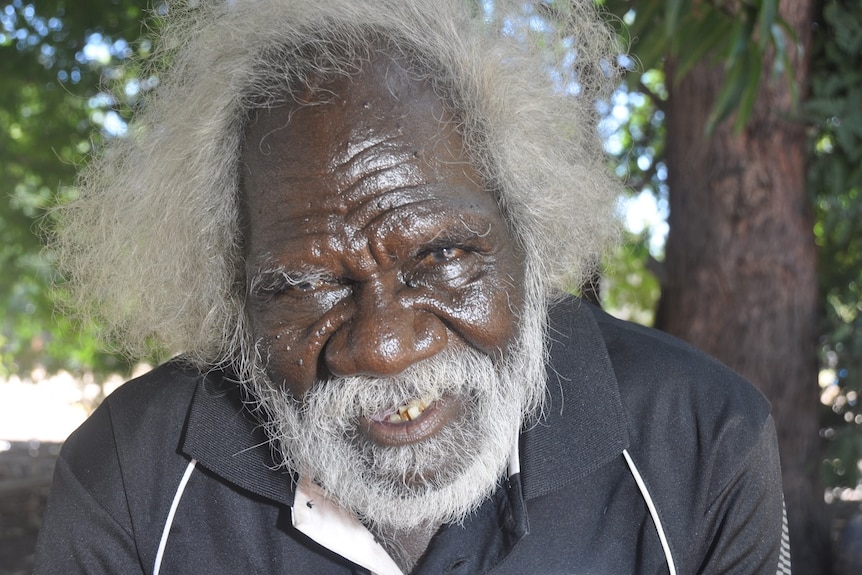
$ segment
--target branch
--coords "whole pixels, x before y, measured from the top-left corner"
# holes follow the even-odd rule
[[[643,83],[642,76],[638,79],[638,87],[639,91],[647,96],[650,100],[655,108],[663,112],[666,112],[666,104],[665,100],[663,100],[653,91],[647,86]]]

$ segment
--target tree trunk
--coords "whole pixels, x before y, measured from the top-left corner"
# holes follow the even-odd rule
[[[792,99],[785,80],[764,80],[755,108],[743,133],[735,134],[727,121],[708,138],[704,136],[704,125],[724,78],[721,68],[702,63],[677,83],[668,73],[667,150],[670,214],[665,266],[666,275],[657,317],[657,326],[700,347],[749,378],[771,400],[779,436],[794,572],[798,575],[830,573],[828,526],[819,479],[820,451],[816,347],[818,295],[812,213],[806,193],[806,138],[803,126],[787,118]],[[813,0],[781,2],[781,15],[809,47]],[[796,61],[795,72],[799,86],[805,86],[807,62]]]

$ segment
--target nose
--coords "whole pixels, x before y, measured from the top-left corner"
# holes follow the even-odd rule
[[[443,350],[447,344],[446,327],[442,320],[431,312],[423,309],[418,309],[406,298],[399,297],[395,290],[389,289],[380,282],[373,282],[357,289],[354,294],[355,309],[351,319],[333,334],[326,346],[324,356],[327,367],[332,374],[338,376],[364,375],[374,377],[387,377],[397,375],[412,365]]]

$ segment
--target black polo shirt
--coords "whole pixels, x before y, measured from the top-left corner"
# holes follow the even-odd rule
[[[546,405],[542,418],[520,434],[520,473],[502,479],[495,493],[464,524],[441,527],[413,574],[580,574],[668,573],[671,562],[676,573],[789,573],[786,547],[782,547],[783,498],[775,434],[767,401],[748,383],[712,359],[666,334],[617,320],[578,300],[570,299],[552,309]],[[267,439],[229,376],[218,370],[203,375],[175,360],[121,387],[69,438],[62,451],[37,551],[37,573],[153,573],[158,555],[160,573],[286,573],[331,575],[369,572],[309,538],[292,525],[296,476],[275,466]]]

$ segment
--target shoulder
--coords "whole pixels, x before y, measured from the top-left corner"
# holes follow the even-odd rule
[[[111,411],[118,412],[131,416],[135,414],[182,403],[187,404],[203,376],[198,370],[180,359],[174,359],[155,368],[151,371],[122,385],[107,398],[105,403]]]
[[[743,377],[714,358],[677,338],[661,331],[615,318],[590,304],[570,297],[554,307],[550,316],[551,360],[554,367],[565,373],[584,373],[584,363],[592,363],[594,373],[610,369],[624,407],[631,412],[645,416],[646,410],[663,405],[668,409],[673,407],[705,417],[724,417],[737,413],[744,418],[752,418],[763,423],[770,409],[769,404],[760,392]]]
[[[178,464],[183,464],[177,454],[192,398],[202,377],[198,372],[178,361],[172,361],[158,367],[146,374],[124,384],[110,395],[96,410],[65,442],[61,455],[76,478],[92,493],[99,493],[102,486],[114,486],[136,468],[143,469],[147,466],[161,466],[173,459],[179,459]]]
[[[576,299],[568,299],[554,308],[551,315],[551,363],[554,370],[569,377],[569,395],[577,394],[584,381],[604,380],[620,406],[629,452],[663,479],[673,476],[687,484],[698,481],[705,494],[720,491],[740,470],[746,455],[767,434],[770,406],[762,394],[744,378],[715,359],[681,340],[660,331],[617,319],[589,304]],[[597,398],[594,394],[586,399],[592,406]]]
[[[552,353],[555,367],[573,373],[584,373],[575,360],[603,366],[588,373],[604,373],[618,395],[629,453],[662,519],[674,554],[686,567],[682,572],[694,572],[709,551],[737,544],[736,535],[764,543],[751,556],[771,562],[780,542],[782,510],[780,465],[769,403],[750,382],[717,360],[681,340],[657,330],[618,320],[586,303],[573,300],[562,303],[552,323],[561,335],[562,352]],[[588,348],[590,357],[585,360],[584,352],[573,348]]]
[[[770,405],[763,395],[746,379],[714,358],[677,338],[661,331],[617,319],[589,305],[586,309],[594,319],[601,333],[619,388],[625,409],[630,413],[648,421],[656,417],[667,416],[673,419],[663,422],[672,425],[709,425],[713,422],[752,427],[749,431],[757,435],[769,414]]]
[[[751,467],[772,466],[777,454],[764,452],[759,446],[768,445],[775,452],[774,429],[771,422],[769,401],[743,377],[711,356],[664,332],[616,319],[590,306],[585,309],[594,319],[602,336],[617,383],[626,419],[632,455],[641,462],[655,482],[675,478],[675,497],[680,497],[679,486],[686,485],[697,492],[690,495],[706,506]]]

